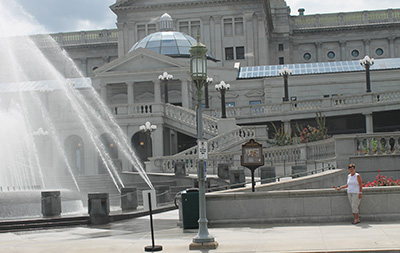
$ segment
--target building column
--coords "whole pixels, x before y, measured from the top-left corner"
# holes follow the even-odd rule
[[[126,82],[127,86],[127,88],[128,104],[134,104],[134,82]]]
[[[81,70],[85,76],[89,76],[88,65],[88,58],[81,58],[80,60],[82,68],[81,66]]]
[[[389,37],[388,39],[389,43],[389,57],[391,58],[395,58],[395,44],[394,46],[395,40],[396,39],[393,35],[393,37]]]
[[[246,61],[249,66],[255,65],[254,39],[253,20],[253,13],[246,13],[244,14],[245,18],[245,22],[244,24],[246,28],[244,32],[247,39],[246,44],[245,51],[246,57],[244,58],[248,59]],[[235,51],[234,53],[235,56]],[[235,50],[235,46],[234,49]]]
[[[364,47],[365,55],[370,55],[370,40],[368,39],[366,39],[362,41],[364,42]]]
[[[152,155],[153,157],[164,156],[164,138],[163,136],[164,130],[162,126],[163,125],[160,125],[154,124],[157,125],[157,130],[151,133],[152,141],[152,146],[153,150],[152,151]]]
[[[181,95],[182,107],[187,108],[189,108],[189,98],[188,85],[188,81],[185,79],[179,81],[181,81]]]
[[[284,124],[284,130],[286,133],[290,133],[291,129],[291,122],[289,121],[285,121],[283,122]]]
[[[345,61],[346,59],[346,41],[340,41],[340,54],[341,52],[340,59],[341,61]]]
[[[210,37],[213,38],[215,44],[214,53],[215,53],[214,57],[218,58],[216,59],[221,59],[223,65],[225,61],[224,55],[223,40],[223,31],[221,25],[222,27],[222,17],[220,16],[214,16],[214,22],[215,26],[214,26],[211,24],[210,24],[213,29],[214,27],[214,34]]]
[[[366,131],[367,135],[368,134],[375,132],[373,130],[373,114],[371,113],[364,113],[365,117]]]
[[[161,81],[158,79],[154,80],[153,79],[154,87],[154,102],[157,103],[161,103]]]
[[[322,62],[322,44],[321,42],[317,42],[315,43],[316,51],[317,57],[316,55],[317,62]]]
[[[107,97],[107,85],[105,84],[101,84],[101,90],[100,92],[101,98],[105,104],[108,104]]]

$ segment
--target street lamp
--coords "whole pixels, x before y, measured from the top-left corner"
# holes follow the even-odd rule
[[[367,54],[364,58],[359,61],[361,66],[363,66],[366,70],[366,92],[371,92],[370,74],[370,65],[371,67],[374,63],[374,59],[369,57]]]
[[[209,101],[208,86],[213,82],[213,78],[209,77],[206,78],[205,89],[205,108],[209,108]]]
[[[284,69],[279,70],[279,75],[284,77],[284,96],[283,101],[289,101],[288,82],[288,76],[292,74],[292,70],[286,67],[282,68]]]
[[[164,72],[161,76],[160,74],[158,78],[159,80],[164,82],[164,89],[165,99],[165,103],[168,103],[169,102],[168,95],[168,81],[173,79],[173,75],[169,74],[166,72]]]
[[[207,80],[207,61],[206,54],[208,50],[199,40],[199,36],[197,36],[197,41],[190,49],[190,72],[192,81],[196,88],[197,102],[197,134],[198,144],[203,140],[202,117],[202,108],[201,104],[202,94],[202,89]],[[194,237],[189,249],[215,249],[218,245],[213,236],[209,234],[207,225],[205,191],[205,181],[204,162],[199,156],[198,167],[199,195],[199,221],[198,219],[199,227],[198,234]]]
[[[221,118],[226,118],[226,110],[225,95],[226,91],[230,89],[230,84],[227,84],[223,81],[219,82],[221,83],[215,85],[216,90],[220,92],[221,94],[221,105],[222,113]]]

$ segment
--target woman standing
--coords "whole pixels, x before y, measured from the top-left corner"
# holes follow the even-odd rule
[[[351,205],[352,211],[354,218],[352,224],[356,224],[360,223],[359,212],[359,206],[361,201],[362,195],[362,180],[361,176],[357,173],[356,172],[355,168],[355,164],[350,164],[348,167],[350,175],[349,173],[347,180],[347,184],[339,187],[335,187],[336,190],[341,190],[339,189],[347,188],[348,197]]]

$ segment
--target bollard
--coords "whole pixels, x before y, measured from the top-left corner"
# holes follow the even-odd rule
[[[107,193],[89,193],[88,196],[88,211],[90,218],[90,224],[94,225],[105,224],[109,223],[109,214],[110,210],[109,199],[109,194]]]
[[[269,183],[271,182],[275,182],[276,173],[275,171],[275,167],[271,166],[266,166],[268,167],[262,167],[260,168],[261,176],[261,184]]]
[[[61,204],[60,191],[45,191],[41,192],[41,205],[42,213],[43,217],[49,217],[60,216],[61,214]]]
[[[229,179],[229,164],[225,163],[220,163],[222,164],[218,164],[218,177],[222,179]]]
[[[138,198],[137,189],[133,187],[128,187],[130,188],[122,188],[121,191],[121,210],[124,211],[129,211],[136,210],[138,206]]]

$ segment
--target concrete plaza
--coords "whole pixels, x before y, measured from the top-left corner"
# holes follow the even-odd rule
[[[218,249],[203,252],[232,252],[249,253],[272,252],[400,252],[400,222],[387,223],[369,222],[363,222],[357,225],[350,224],[351,219],[350,214],[348,223],[323,224],[279,225],[261,225],[240,227],[218,228],[210,228],[209,230],[219,244]],[[151,235],[148,215],[138,218],[130,219],[99,226],[86,226],[7,233],[0,234],[0,252],[8,253],[25,252],[33,253],[94,252],[98,253],[107,252],[117,253],[134,252],[144,252],[144,247],[151,245]],[[177,253],[181,252],[202,252],[197,250],[189,251],[189,245],[196,234],[197,230],[184,231],[177,226],[178,218],[178,210],[154,214],[155,244],[163,246],[163,252]]]

